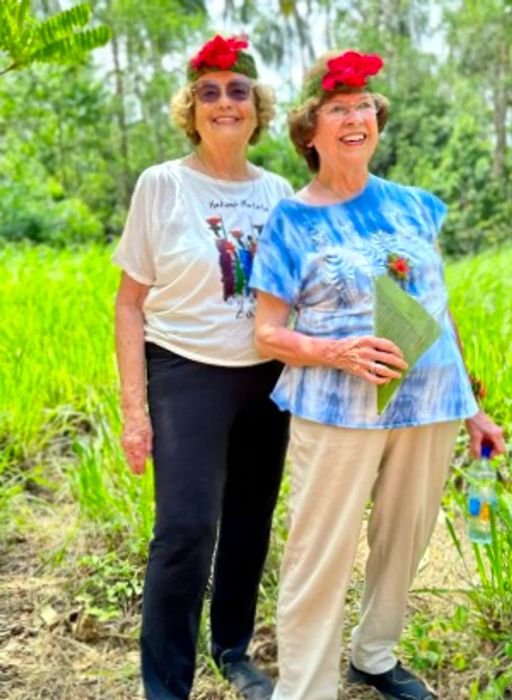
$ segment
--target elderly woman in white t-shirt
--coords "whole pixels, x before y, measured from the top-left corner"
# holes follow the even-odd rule
[[[271,93],[258,83],[254,59],[245,50],[247,41],[216,36],[188,63],[188,84],[172,101],[173,116],[196,147],[191,155],[148,168],[138,180],[123,236],[113,260],[124,269],[116,303],[116,339],[123,417],[122,445],[133,474],[143,473],[148,455],[154,456],[156,519],[145,584],[141,640],[142,670],[146,696],[151,700],[186,700],[192,685],[200,617],[215,545],[216,553],[211,596],[211,630],[213,659],[223,674],[249,699],[260,700],[271,697],[272,682],[248,660],[247,647],[253,632],[258,589],[269,540],[272,515],[278,493],[288,435],[288,418],[268,398],[282,369],[279,363],[262,359],[253,342],[254,296],[248,285],[257,240],[272,207],[292,190],[284,179],[252,165],[247,159],[247,145],[255,142],[274,114]]]

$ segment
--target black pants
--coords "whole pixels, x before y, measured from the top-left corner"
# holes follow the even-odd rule
[[[258,589],[268,547],[272,516],[279,490],[288,436],[288,414],[280,412],[268,397],[280,373],[281,365],[274,362],[243,368],[227,368],[195,362],[147,343],[148,399],[154,434],[153,454],[155,473],[156,518],[145,583],[141,640],[142,669],[146,695],[149,700],[184,700],[188,698],[193,680],[196,648],[203,599],[210,574],[213,551],[217,542],[211,600],[212,653],[216,662],[243,659],[253,631]]]

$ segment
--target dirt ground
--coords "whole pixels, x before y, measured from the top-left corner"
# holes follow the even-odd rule
[[[0,700],[7,700],[135,700],[142,697],[138,666],[138,616],[132,612],[123,619],[100,623],[73,599],[70,578],[73,574],[61,560],[64,543],[72,537],[74,550],[86,550],[91,544],[76,529],[76,515],[71,504],[54,504],[33,515],[33,520],[20,518],[21,525],[12,530],[17,533],[4,543],[0,556]],[[444,599],[421,589],[459,589],[465,585],[464,572],[440,516],[431,545],[422,563],[410,600],[411,613],[425,611],[432,615],[448,615],[451,603],[450,596]],[[193,696],[194,700],[233,700],[237,697],[219,677],[206,657],[201,657]],[[252,648],[254,657],[273,677],[277,674],[274,630],[267,626],[258,628]],[[430,678],[443,700],[462,700],[467,697],[471,673]],[[363,531],[347,607],[347,617],[350,623],[357,617],[357,602],[362,584],[366,545]],[[342,698],[367,699],[379,697],[376,693],[349,686],[342,691]],[[342,658],[342,673],[348,660]]]

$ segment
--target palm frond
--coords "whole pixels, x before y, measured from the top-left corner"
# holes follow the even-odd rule
[[[68,60],[74,60],[81,57],[86,53],[98,47],[105,45],[110,39],[111,33],[108,27],[104,26],[99,27],[75,33],[57,40],[38,49],[29,56],[30,62],[54,62],[52,61],[64,62]]]
[[[84,30],[91,18],[92,12],[88,3],[81,3],[41,21],[34,17],[30,11],[30,0],[0,0],[0,53],[6,54],[9,62],[3,70],[0,69],[0,75],[27,65],[36,61],[61,63],[78,59],[88,52],[107,43],[111,35],[110,29],[104,25]]]
[[[64,11],[58,13],[48,19],[41,22],[37,27],[36,32],[37,36],[43,44],[48,45],[71,34],[75,29],[86,26],[89,21],[92,13],[89,4],[83,3]]]
[[[24,24],[27,12],[30,8],[31,0],[22,0],[19,5],[17,13],[17,25],[19,30],[21,30]]]

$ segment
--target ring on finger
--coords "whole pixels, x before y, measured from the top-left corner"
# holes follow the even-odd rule
[[[377,362],[372,362],[371,365],[370,370],[371,374],[375,375],[376,377],[378,374],[378,370],[379,366]]]

